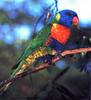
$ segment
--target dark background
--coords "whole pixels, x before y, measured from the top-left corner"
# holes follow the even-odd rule
[[[18,0],[13,1],[9,1],[7,0],[6,2],[2,1],[0,7],[0,81],[1,81],[8,78],[10,75],[12,66],[13,66],[24,49],[26,42],[30,40],[33,33],[35,34],[44,24],[44,20],[46,15],[46,11],[50,11],[52,10],[47,8],[53,3],[48,2],[48,0],[23,0],[23,2],[18,2]],[[62,82],[56,81],[59,83],[63,86],[65,86],[62,84],[66,84],[65,87],[71,88],[69,89],[73,88],[72,92],[73,90],[74,92],[74,85],[75,84],[75,87],[77,87],[77,90],[80,86],[78,85],[76,86],[77,83],[72,82],[75,81],[81,84],[83,83],[83,87],[80,90],[75,93],[76,95],[81,94],[80,96],[84,96],[82,94],[86,95],[88,99],[89,89],[89,77],[88,73],[85,73],[84,71],[90,71],[91,69],[91,56],[90,58],[91,53],[86,53],[85,55],[81,56],[81,54],[73,55],[75,56],[68,56],[66,57],[62,60],[63,62],[57,64],[58,67],[54,67],[52,71],[49,72],[46,70],[40,72],[32,75],[32,78],[29,77],[29,76],[22,79],[18,80],[12,84],[12,86],[8,89],[7,93],[2,96],[0,96],[0,100],[8,100],[8,98],[12,100],[24,100],[29,99],[29,98],[34,96],[36,93],[40,95],[38,96],[41,97],[44,95],[44,97],[47,97],[48,93],[51,93],[47,91],[53,91],[55,88],[51,89],[50,82],[47,81],[50,80],[59,72],[64,68],[68,66],[72,67],[71,68],[67,73],[68,73],[66,76],[62,77]],[[68,49],[72,49],[82,47],[91,47],[91,27],[87,25],[86,27],[80,26],[82,31],[77,31],[79,30],[72,29],[72,33],[77,33],[76,35],[72,35],[72,37],[66,48]],[[47,88],[43,90],[43,92],[38,93],[38,90],[44,86],[46,85],[44,84],[48,84],[48,86]],[[73,84],[73,87],[70,87],[69,83],[72,83]],[[80,68],[81,70],[85,69],[84,70],[83,72],[80,72],[79,73]],[[59,68],[62,64],[62,69]],[[42,19],[38,22],[36,22],[40,19],[38,18]],[[87,38],[83,39],[83,37],[84,36]],[[51,95],[57,94],[54,92],[53,92],[54,94]],[[40,93],[42,93],[43,95],[41,96]],[[85,90],[84,94],[82,91],[84,91]],[[36,24],[38,24],[37,26],[36,28]],[[65,100],[67,99],[63,99],[61,100]],[[59,80],[61,80],[60,77]],[[62,91],[60,92],[59,90],[60,94]],[[49,97],[51,97],[50,94]],[[70,80],[72,81],[67,81]]]

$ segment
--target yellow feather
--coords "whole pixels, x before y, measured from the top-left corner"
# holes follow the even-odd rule
[[[62,16],[58,13],[57,15],[56,13],[56,20],[59,21],[61,17]]]
[[[30,58],[26,58],[26,60],[28,63],[31,59]]]
[[[28,67],[27,64],[23,64],[22,67],[24,69],[26,69]]]

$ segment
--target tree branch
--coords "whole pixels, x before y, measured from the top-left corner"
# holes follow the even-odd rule
[[[15,81],[16,80],[28,75],[32,75],[31,74],[39,71],[47,68],[51,66],[47,63],[43,64],[42,64],[33,68],[26,71],[20,74],[19,74],[12,78],[10,78],[1,82],[0,83],[0,88],[5,85],[9,83],[11,83]],[[91,48],[90,47],[88,48],[82,48],[71,50],[66,50],[64,51],[59,54],[61,56],[54,57],[52,61],[52,64],[58,61],[63,57],[67,55],[80,53],[83,52],[91,52]]]

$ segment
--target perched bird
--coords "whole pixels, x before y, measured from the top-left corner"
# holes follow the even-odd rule
[[[56,15],[52,17],[51,21],[41,29],[37,35],[38,36],[36,36],[32,39],[30,41],[28,46],[22,54],[18,60],[18,61],[13,68],[13,71],[10,77],[13,77],[23,72],[29,68],[30,68],[33,63],[37,60],[37,61],[46,62],[50,63],[52,59],[52,57],[54,54],[54,52],[58,52],[62,50],[63,50],[63,49],[65,45],[68,41],[70,37],[71,33],[71,29],[72,25],[73,25],[77,26],[79,22],[78,16],[77,16],[76,12],[75,12],[71,10],[61,10],[63,11],[59,11]],[[6,90],[11,83],[8,84],[3,87],[4,92]]]

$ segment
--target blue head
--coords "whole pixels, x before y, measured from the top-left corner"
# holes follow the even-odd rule
[[[70,10],[66,9],[68,10],[63,10],[58,12],[52,21],[52,22],[57,23],[58,23],[67,27],[71,27],[73,25],[78,25],[79,21],[78,17],[76,13],[77,12],[75,12],[71,10]]]

